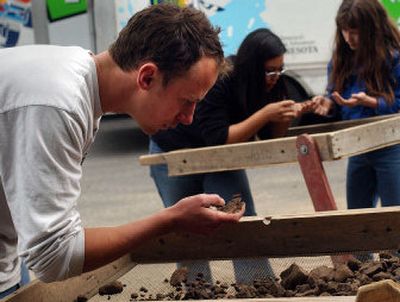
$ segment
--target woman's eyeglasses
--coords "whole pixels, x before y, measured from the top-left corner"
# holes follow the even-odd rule
[[[287,71],[285,70],[287,69],[282,69],[278,71],[274,71],[268,72],[270,71],[265,71],[265,76],[269,78],[275,77],[279,77],[280,76]]]

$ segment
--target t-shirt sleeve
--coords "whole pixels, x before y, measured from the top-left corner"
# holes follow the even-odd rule
[[[84,145],[84,127],[78,118],[65,111],[43,106],[30,106],[2,114],[2,118],[13,119],[14,123],[3,123],[10,126],[1,137],[3,146],[0,161],[5,194],[18,237],[18,252],[28,266],[42,281],[49,282],[64,279],[82,273],[84,258],[84,233],[80,216],[77,210],[77,200],[80,194],[80,187],[82,152]]]
[[[231,101],[231,95],[229,87],[224,80],[219,80],[199,104],[196,110],[195,117],[197,120],[201,133],[203,139],[206,145],[210,146],[215,145],[221,145],[226,143],[230,124],[229,115],[229,109],[228,102]]]

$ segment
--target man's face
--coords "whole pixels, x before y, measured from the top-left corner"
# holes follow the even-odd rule
[[[208,91],[214,84],[218,76],[218,70],[216,61],[212,58],[207,57],[203,57],[195,64],[191,68],[185,75],[171,80],[165,87],[162,84],[162,78],[157,81],[152,88],[145,95],[146,102],[141,111],[136,114],[135,118],[145,133],[150,134],[154,134],[158,131],[176,127],[180,123],[187,125],[191,124],[193,120],[193,116],[196,104],[203,99]]]

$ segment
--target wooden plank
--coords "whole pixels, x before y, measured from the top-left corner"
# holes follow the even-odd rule
[[[218,231],[206,236],[189,234],[172,234],[160,237],[152,241],[131,253],[134,262],[141,263],[169,262],[202,259],[228,259],[244,257],[269,257],[309,256],[366,251],[392,250],[399,248],[400,238],[400,207],[390,207],[378,209],[366,209],[320,212],[309,214],[276,216],[263,219],[259,217],[244,217],[240,223],[222,226]]]
[[[331,133],[331,151],[333,155],[333,158],[338,158],[351,156],[375,150],[392,145],[400,143],[400,118],[398,114],[397,116],[391,118],[345,129]]]
[[[285,257],[307,255],[313,256],[325,254],[334,254],[343,252],[374,251],[390,249],[397,249],[400,241],[400,207],[386,207],[388,208],[321,212],[298,215],[286,215],[263,218],[257,217],[246,217],[239,223],[222,226],[218,231],[206,236],[183,234],[172,234],[160,237],[145,244],[139,249],[107,266],[90,273],[61,282],[46,284],[39,281],[34,282],[1,301],[8,302],[23,302],[27,301],[50,302],[56,301],[65,302],[71,302],[79,295],[84,295],[89,298],[96,294],[100,286],[111,281],[116,280],[134,267],[136,263],[160,263],[199,259],[230,259],[238,257]],[[300,298],[252,299],[251,301],[301,302],[306,301],[325,302],[354,301],[355,297],[320,297],[312,298],[307,297],[305,301]]]
[[[352,127],[369,123],[386,119],[398,116],[398,114],[392,114],[390,115],[384,115],[367,118],[352,120],[339,121],[335,122],[316,124],[312,125],[292,127],[288,129],[286,136],[288,137],[293,136],[297,136],[303,134],[310,134],[330,132],[336,131]]]
[[[126,255],[108,265],[102,267],[92,272],[86,273],[80,276],[63,281],[51,283],[44,283],[38,280],[36,280],[15,292],[1,301],[4,302],[25,302],[29,301],[42,302],[70,302],[75,301],[78,295],[83,295],[88,298],[93,296],[98,293],[98,289],[103,285],[109,282],[116,280],[134,267],[136,264],[132,262],[130,256]]]
[[[297,136],[303,134],[311,134],[331,132],[369,123],[386,119],[398,116],[398,114],[388,115],[378,116],[367,118],[362,119],[341,121],[328,123],[319,124],[303,126],[293,127],[289,128],[286,137]],[[152,154],[154,155],[145,156],[141,157],[141,165],[150,165],[161,164],[166,163],[165,157],[161,154]]]
[[[191,149],[180,150],[154,155],[146,155],[139,158],[140,164],[147,165],[165,163],[168,165],[169,176],[183,175],[260,167],[271,165],[297,162],[296,137],[286,137],[277,139],[219,146]],[[327,161],[336,160],[344,157],[367,152],[387,146],[400,143],[400,117],[398,114],[392,117],[387,118],[361,125],[327,133],[314,134],[310,135],[317,143],[322,161]]]
[[[165,158],[165,154],[167,153],[160,153],[158,154],[144,155],[139,157],[139,161],[141,165],[151,165],[164,164],[167,162]]]
[[[286,163],[293,163],[297,162],[296,137],[289,137],[269,140],[227,145],[201,148],[180,150],[154,155],[148,155],[142,156],[138,159],[142,165],[165,163],[168,165],[168,169],[169,175],[184,175],[198,173],[232,170]],[[317,141],[320,151],[322,160],[333,160],[332,156],[329,149],[330,134],[316,134],[311,136]]]

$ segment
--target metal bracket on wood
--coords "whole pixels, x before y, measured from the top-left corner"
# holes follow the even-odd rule
[[[298,135],[296,142],[296,146],[298,153],[298,161],[310,195],[315,209],[317,211],[321,211],[338,210],[323,166],[316,141],[310,136],[306,134]]]

